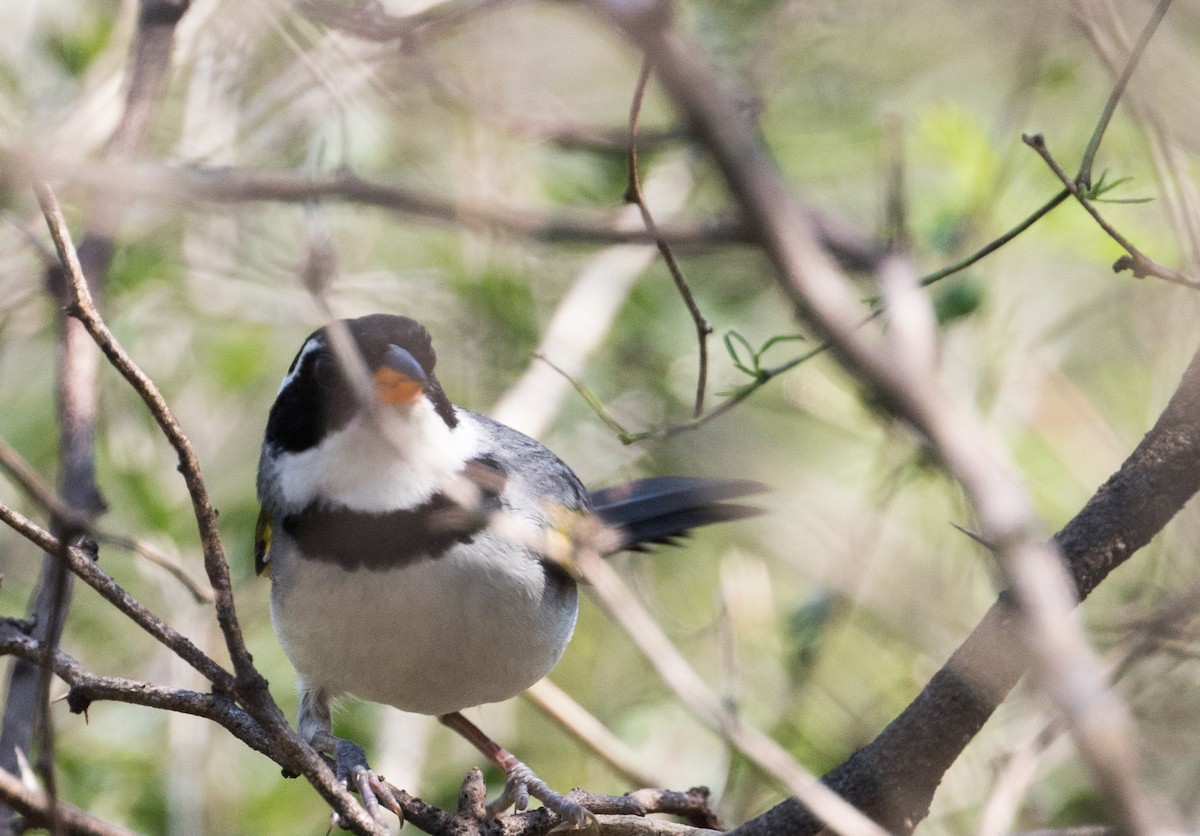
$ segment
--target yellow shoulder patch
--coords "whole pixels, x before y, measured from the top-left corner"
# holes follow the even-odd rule
[[[269,574],[269,553],[272,536],[272,523],[270,517],[264,509],[260,509],[255,531],[254,548],[255,571],[257,575]]]

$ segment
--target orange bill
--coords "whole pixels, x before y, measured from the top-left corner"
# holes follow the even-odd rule
[[[424,388],[424,383],[389,367],[385,366],[374,371],[373,378],[382,401],[388,404],[408,404],[414,402],[422,395]]]

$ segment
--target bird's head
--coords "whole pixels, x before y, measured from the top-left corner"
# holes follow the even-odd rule
[[[326,437],[345,427],[362,412],[376,407],[395,412],[404,418],[416,412],[431,413],[452,429],[457,423],[455,412],[434,375],[436,358],[427,329],[410,318],[387,314],[375,314],[354,319],[347,319],[318,330],[308,337],[290,366],[272,408],[266,430],[266,441],[284,452],[299,452],[318,446]],[[364,386],[355,383],[365,369]]]

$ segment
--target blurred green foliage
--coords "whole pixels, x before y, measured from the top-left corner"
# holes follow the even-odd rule
[[[755,478],[773,485],[761,519],[699,532],[683,549],[618,559],[621,571],[705,678],[818,774],[872,738],[918,692],[996,594],[990,556],[949,524],[973,525],[958,490],[932,467],[925,450],[823,355],[770,382],[732,413],[689,434],[625,448],[572,393],[545,439],[590,485],[664,471]],[[527,209],[548,215],[619,212],[625,185],[623,153],[549,142],[529,126],[552,124],[624,131],[639,61],[610,30],[575,6],[516,3],[395,50],[331,34],[284,6],[206,0],[189,10],[145,160],[353,173],[470,205]],[[1112,82],[1066,10],[1007,3],[703,2],[681,4],[678,17],[727,73],[800,196],[866,230],[882,226],[887,125],[899,125],[914,259],[925,274],[963,257],[1020,221],[1060,187],[1018,136],[1040,130],[1068,171],[1086,144]],[[1024,479],[1049,531],[1074,514],[1150,427],[1195,345],[1196,295],[1110,271],[1116,247],[1070,202],[992,257],[930,288],[947,386],[977,409]],[[122,197],[126,214],[100,306],[112,329],[163,390],[197,447],[220,518],[248,643],[287,713],[295,715],[294,674],[271,632],[266,581],[253,576],[254,473],[265,415],[289,361],[322,314],[299,282],[307,217],[300,206]],[[327,201],[320,212],[339,258],[328,301],[339,316],[386,310],[417,316],[433,331],[443,384],[459,404],[485,412],[524,370],[563,296],[600,245],[556,243]],[[94,704],[86,721],[55,705],[62,789],[66,799],[143,832],[325,833],[328,813],[315,793],[204,721],[115,704]],[[129,4],[48,0],[8,10],[0,44],[0,166],[21,152],[69,165],[97,162],[117,116],[132,25]],[[586,604],[573,645],[552,677],[625,739],[650,770],[674,787],[710,784],[731,822],[757,813],[780,797],[777,789],[688,717],[622,633]],[[689,419],[698,356],[692,323],[665,269],[656,262],[623,301],[613,329],[580,380],[633,431]],[[171,453],[137,398],[109,367],[101,368],[97,477],[109,504],[106,529],[151,540],[202,577],[194,520]],[[55,472],[54,351],[57,312],[42,290],[44,263],[17,224],[0,225],[0,433],[49,478]],[[703,246],[677,252],[702,310],[712,323],[710,393],[736,390],[751,375],[816,345],[775,286],[771,266],[752,248]],[[1148,746],[1146,780],[1197,825],[1198,669],[1191,660],[1134,665],[1120,685]],[[480,758],[444,730],[350,701],[336,716],[340,732],[361,740],[389,776],[435,802],[453,804],[462,775]],[[1193,509],[1096,593],[1083,612],[1112,646],[1144,615],[1196,583]],[[1021,688],[947,776],[922,834],[974,833],[1003,764],[1047,715],[1043,700]],[[1165,264],[1187,259],[1139,125],[1120,109],[1097,161],[1117,199],[1155,197],[1151,203],[1101,205],[1123,232]],[[63,647],[95,671],[194,688],[203,684],[86,589],[77,590]],[[472,716],[557,787],[623,792],[626,781],[521,701],[473,711]],[[1200,12],[1177,3],[1136,77],[1135,91],[1195,148],[1189,95],[1200,81]],[[1013,826],[1034,828],[1105,820],[1072,748],[1061,740],[1044,751],[1036,781]],[[155,566],[107,546],[100,565],[219,659],[224,655],[212,618]],[[729,197],[706,154],[673,146],[642,153],[642,177],[683,158],[694,180],[681,217],[703,222],[728,213]],[[40,557],[26,542],[0,531],[0,613],[22,614]],[[45,242],[35,204],[16,177],[2,187],[11,218]],[[105,204],[67,181],[59,188],[77,236]],[[646,98],[643,129],[681,126],[653,83]],[[0,480],[0,499],[41,518],[16,487]],[[1145,10],[1118,3],[1132,32]],[[860,297],[878,296],[870,276],[860,276]]]

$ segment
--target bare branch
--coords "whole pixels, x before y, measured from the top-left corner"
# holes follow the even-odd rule
[[[66,506],[90,518],[104,507],[94,482],[93,434],[97,395],[98,357],[77,324],[66,318],[60,322],[59,373],[60,487]],[[110,160],[130,157],[143,143],[151,116],[159,102],[170,60],[175,25],[188,7],[188,0],[140,0],[139,22],[127,66],[130,81],[120,119],[106,146],[105,157]],[[47,810],[51,832],[58,830],[53,767],[53,738],[48,707],[49,672],[39,671],[37,684],[31,681],[33,671],[20,661],[11,670],[0,738],[0,766],[12,768],[12,752],[28,750],[31,726],[39,726],[38,762],[44,775],[49,798]],[[46,555],[34,598],[34,611],[40,622],[36,632],[45,640],[45,653],[52,653],[62,632],[70,599],[71,575],[64,569],[65,554]],[[107,271],[112,252],[112,235],[124,216],[122,208],[110,206],[93,214],[95,225],[83,244],[88,256],[87,273],[99,284]],[[65,543],[71,531],[55,527]],[[57,271],[48,272],[50,279],[56,278]]]
[[[189,491],[200,535],[206,571],[215,593],[218,623],[234,665],[234,686],[230,688],[278,744],[277,760],[298,770],[338,811],[347,825],[364,834],[379,832],[379,827],[336,780],[332,772],[319,755],[296,735],[269,694],[267,682],[254,666],[237,621],[228,567],[218,529],[216,510],[211,506],[194,449],[157,388],[119,344],[97,313],[56,200],[48,185],[40,184],[36,190],[65,270],[73,301],[69,313],[80,320],[112,365],[124,376],[145,403],[179,458],[179,467]],[[155,617],[158,629],[170,629]],[[230,677],[223,669],[217,668],[222,679]]]
[[[1112,265],[1115,273],[1129,268],[1137,278],[1153,276],[1193,289],[1200,289],[1200,281],[1195,280],[1178,271],[1158,263],[1140,251],[1102,216],[1077,183],[1070,178],[1050,153],[1042,136],[1025,134],[1022,138],[1026,144],[1038,153],[1071,194],[1109,236],[1129,254]]]
[[[49,187],[43,184],[36,191],[65,271],[73,303],[69,313],[80,321],[110,362],[126,379],[143,400],[179,458],[179,467],[189,491],[200,534],[207,574],[216,596],[217,617],[238,678],[264,691],[267,685],[254,668],[237,622],[228,568],[217,526],[217,515],[209,500],[194,449],[155,385],[126,353],[98,315],[56,198]]]
[[[1136,89],[1128,92],[1123,98],[1136,123],[1146,136],[1151,157],[1161,185],[1165,203],[1178,237],[1185,242],[1190,255],[1192,270],[1200,266],[1200,195],[1192,178],[1182,145],[1172,134],[1165,121],[1145,95],[1138,95]],[[1149,36],[1165,9],[1165,3],[1161,2],[1144,28],[1136,45],[1131,43],[1113,4],[1081,0],[1072,4],[1072,10],[1100,59],[1115,78],[1124,78],[1139,59]]]
[[[497,402],[489,414],[494,418],[536,438],[544,433],[591,356],[600,348],[629,292],[652,260],[655,250],[647,244],[623,244],[607,248],[589,259],[557,306],[528,368]],[[656,165],[646,178],[644,191],[659,218],[670,218],[681,209],[692,189],[693,178],[689,167],[681,163]],[[628,206],[619,220],[618,229],[644,229],[639,210]]]
[[[54,823],[58,824],[61,833],[77,836],[132,836],[132,831],[113,825],[77,808],[60,803],[52,804],[45,792],[26,787],[19,778],[4,770],[0,770],[0,800],[7,806],[23,815],[30,824],[49,828]]]
[[[72,713],[86,713],[93,701],[113,701],[188,714],[211,720],[225,728],[256,751],[272,756],[271,742],[257,723],[226,694],[204,693],[165,687],[142,681],[97,675],[88,671],[75,658],[57,649],[50,658],[53,672],[71,687],[66,700]],[[44,656],[44,648],[10,621],[0,619],[0,655],[12,655],[40,665]]]
[[[1131,51],[1124,68],[1118,76],[1083,155],[1079,171],[1073,181],[1085,187],[1090,186],[1093,165],[1105,132],[1133,74],[1139,64],[1148,45],[1171,4],[1173,0],[1159,0],[1150,18],[1144,27],[1137,43]]]
[[[832,349],[849,371],[882,395],[891,410],[926,436],[950,473],[958,479],[982,523],[984,537],[996,543],[1020,611],[1018,622],[1040,683],[1066,716],[1098,782],[1113,799],[1126,826],[1136,833],[1152,830],[1156,815],[1137,782],[1129,721],[1121,705],[1106,687],[1103,672],[1077,621],[1070,617],[1074,592],[1054,550],[1043,543],[1024,492],[984,434],[974,415],[951,402],[936,380],[915,377],[891,355],[879,334],[857,330],[863,315],[852,289],[820,247],[803,212],[798,208],[778,170],[736,108],[724,85],[697,56],[700,51],[671,28],[665,4],[626,4],[595,0],[590,4],[616,24],[642,51],[655,56],[659,80],[714,156],[728,186],[775,267],[780,284],[793,300],[798,313],[834,344]]]
[[[712,327],[700,310],[670,246],[661,234],[643,195],[638,164],[638,123],[642,105],[653,64],[652,58],[648,54],[643,61],[630,107],[628,149],[627,156],[628,184],[626,200],[635,204],[639,210],[646,228],[658,248],[693,321],[697,336],[699,359],[693,417],[698,417],[703,413],[705,392],[708,375],[708,337],[712,332]]]
[[[626,780],[637,786],[664,786],[665,782],[652,775],[640,764],[638,754],[569,695],[548,679],[541,679],[522,694],[541,711],[587,747]]]
[[[1021,646],[1019,622],[1010,596],[1002,596],[916,698],[875,739],[823,778],[830,786],[865,809],[876,810],[890,821],[921,821],[943,774],[1024,674],[1030,661]],[[1200,355],[1198,351],[1162,416],[1121,467],[1053,539],[1068,562],[1079,596],[1084,599],[1108,574],[1145,546],[1200,488]],[[772,833],[784,820],[799,833],[816,833],[820,824],[786,802],[744,828],[747,834]],[[912,763],[926,764],[925,770],[913,770]]]
[[[728,740],[757,767],[778,781],[839,833],[881,836],[886,832],[803,769],[777,742],[729,712],[715,693],[703,682],[646,611],[617,574],[590,545],[583,545],[575,556],[575,565],[608,615],[620,624],[684,705],[707,726]]]
[[[87,533],[99,543],[107,543],[135,553],[163,569],[180,582],[198,603],[205,604],[213,603],[215,597],[212,590],[195,581],[179,563],[161,550],[141,539],[125,537],[102,530],[90,523],[87,517],[72,509],[62,501],[54,490],[5,439],[0,438],[0,466],[21,488],[50,514],[52,518],[65,524],[68,528]]]
[[[62,553],[70,570],[144,630],[171,650],[210,681],[219,692],[233,693],[234,678],[184,636],[176,631],[147,609],[121,587],[95,563],[94,556],[77,547],[69,547]],[[22,515],[0,503],[0,520],[40,548],[48,552],[57,552],[63,549],[60,540]]]
[[[22,159],[5,162],[4,174],[24,181],[31,170],[38,176],[69,177],[73,183],[106,190],[116,198],[157,197],[177,203],[181,199],[231,204],[258,202],[305,203],[323,200],[341,200],[397,212],[413,218],[504,232],[549,243],[617,244],[622,243],[655,243],[647,230],[626,228],[614,213],[580,215],[561,212],[552,214],[517,207],[464,205],[412,189],[366,180],[347,171],[325,176],[286,171],[269,171],[244,168],[115,164],[82,166]],[[870,236],[830,214],[808,206],[806,210],[821,241],[847,269],[874,270],[885,250]],[[717,217],[708,221],[680,222],[659,228],[661,238],[676,247],[704,247],[750,243],[753,237],[744,223]]]

